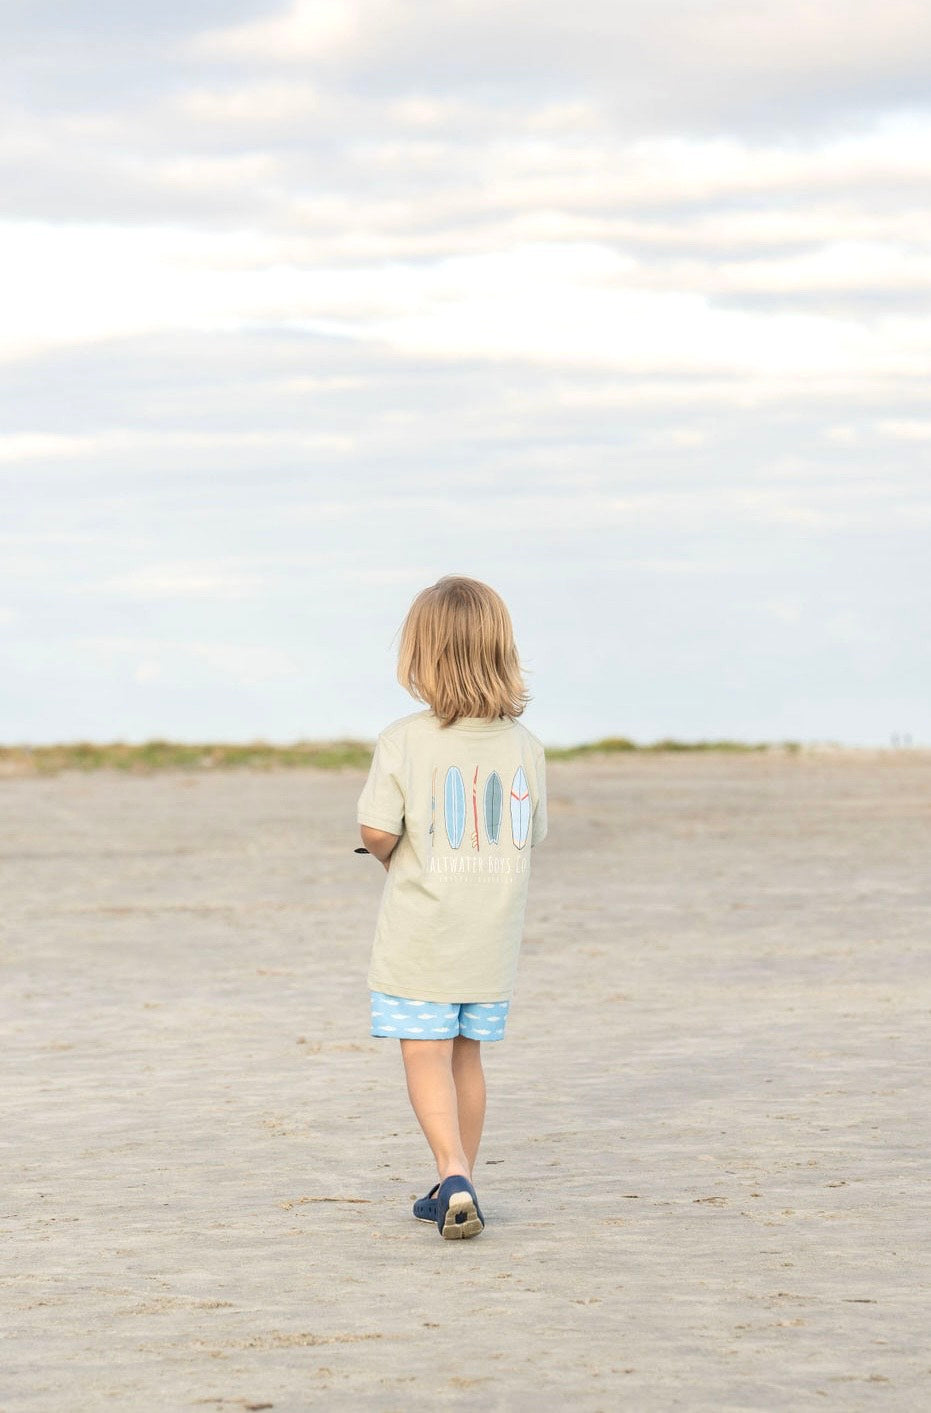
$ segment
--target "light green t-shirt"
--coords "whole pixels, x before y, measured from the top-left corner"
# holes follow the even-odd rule
[[[521,723],[507,719],[466,718],[445,729],[431,711],[421,711],[391,724],[378,738],[369,774],[358,803],[358,823],[401,836],[392,856],[381,901],[368,977],[370,989],[418,1000],[467,1002],[507,1000],[511,997],[521,941],[532,847],[542,841],[547,831],[544,752],[541,744]]]

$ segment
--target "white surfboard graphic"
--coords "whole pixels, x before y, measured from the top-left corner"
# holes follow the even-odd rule
[[[531,802],[526,777],[522,767],[518,767],[512,782],[510,794],[510,808],[512,839],[518,850],[525,846],[529,830],[531,815]]]

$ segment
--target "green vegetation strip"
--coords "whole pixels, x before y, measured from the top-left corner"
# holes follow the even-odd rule
[[[754,752],[778,750],[796,752],[802,748],[799,742],[787,741],[776,743],[746,743],[728,739],[688,742],[665,738],[649,744],[638,744],[627,738],[606,738],[599,741],[562,748],[547,748],[546,755],[549,760],[568,760],[586,756],[629,752],[648,753],[675,752]]]
[[[299,742],[284,747],[261,742],[242,744],[186,744],[153,739],[141,744],[98,744],[82,742],[47,746],[0,747],[0,775],[55,774],[64,770],[114,769],[143,774],[166,768],[189,770],[238,767],[262,769],[313,767],[321,769],[368,768],[373,746],[363,741]],[[667,739],[643,746],[624,738],[607,738],[599,741],[570,747],[546,749],[548,760],[565,760],[626,752],[713,751],[745,752],[778,749],[796,751],[801,748],[797,742],[783,742],[776,746],[728,741],[683,742]]]

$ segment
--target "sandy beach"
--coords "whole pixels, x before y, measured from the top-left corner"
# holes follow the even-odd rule
[[[550,836],[535,856],[519,983],[506,1042],[488,1050],[489,1113],[475,1180],[489,1224],[473,1242],[444,1242],[409,1210],[433,1180],[429,1153],[407,1105],[396,1044],[369,1039],[365,971],[383,871],[353,853],[361,770],[98,772],[0,780],[3,1056],[2,1355],[0,1406],[6,1413],[91,1410],[514,1409],[638,1410],[925,1409],[931,1397],[928,1113],[931,752],[633,755],[550,765]]]

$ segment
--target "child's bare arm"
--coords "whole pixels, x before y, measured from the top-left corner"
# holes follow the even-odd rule
[[[362,825],[360,830],[363,843],[370,853],[378,859],[388,870],[390,857],[401,836],[367,826]]]

